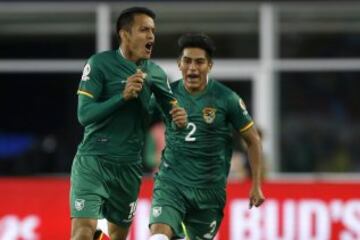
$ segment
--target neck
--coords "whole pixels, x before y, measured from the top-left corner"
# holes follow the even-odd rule
[[[135,57],[132,51],[127,48],[126,46],[122,45],[120,45],[119,50],[120,54],[126,59],[133,62],[137,63],[140,59]]]

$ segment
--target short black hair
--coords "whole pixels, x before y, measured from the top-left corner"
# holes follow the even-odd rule
[[[187,33],[183,35],[178,39],[179,55],[181,56],[183,53],[183,49],[191,47],[203,49],[206,53],[209,60],[212,60],[213,55],[216,48],[214,43],[212,39],[207,35],[203,33]]]
[[[147,15],[153,19],[154,21],[156,18],[156,14],[151,10],[145,7],[132,7],[123,10],[118,17],[116,25],[116,34],[119,35],[119,31],[122,29],[126,29],[129,30],[134,20],[134,16],[137,14],[143,14]]]

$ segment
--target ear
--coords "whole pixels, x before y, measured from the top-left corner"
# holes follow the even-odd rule
[[[177,59],[177,64],[179,69],[181,69],[181,59],[179,56]]]
[[[122,29],[119,31],[119,35],[121,39],[121,42],[127,41],[129,38],[129,34],[126,30]]]
[[[213,61],[209,62],[208,68],[209,66],[209,72],[210,72],[213,66],[213,62],[211,62]]]

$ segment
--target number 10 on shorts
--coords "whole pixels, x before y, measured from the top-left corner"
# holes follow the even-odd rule
[[[130,209],[128,217],[129,220],[133,218],[135,214],[137,205],[137,201],[133,202],[129,204]]]

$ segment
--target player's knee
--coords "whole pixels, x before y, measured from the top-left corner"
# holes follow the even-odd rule
[[[128,232],[128,228],[124,228],[116,225],[114,224],[109,224],[109,235],[111,240],[126,240],[126,239]]]
[[[152,235],[149,239],[150,240],[170,240],[169,237],[164,234],[156,234]]]
[[[165,235],[166,236],[170,239],[172,237],[173,233],[171,227],[169,225],[160,223],[155,223],[150,226],[150,230],[152,235],[161,234]]]
[[[111,232],[113,233],[109,233],[110,239],[113,240],[126,240],[127,236],[127,233],[122,232],[118,233],[120,232]]]
[[[83,226],[73,230],[71,236],[71,240],[89,239],[93,239],[94,233],[95,233],[95,229],[93,229],[89,226]]]
[[[168,240],[172,238],[173,234],[172,229],[169,225],[160,223],[155,223],[150,226],[150,229],[152,236],[150,239],[151,240]]]

